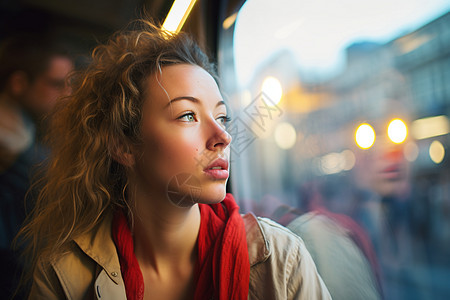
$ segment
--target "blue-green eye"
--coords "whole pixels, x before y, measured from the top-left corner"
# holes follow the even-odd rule
[[[232,120],[231,119],[229,116],[225,115],[226,116],[222,116],[216,119],[219,120],[221,124],[225,125]]]
[[[191,112],[187,113],[177,118],[178,119],[185,122],[194,122],[196,121],[195,117],[195,113]]]

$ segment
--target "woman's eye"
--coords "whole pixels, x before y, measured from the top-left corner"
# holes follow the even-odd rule
[[[216,119],[223,125],[225,125],[232,120],[231,119],[230,117],[225,115],[226,116],[222,116]]]
[[[192,112],[188,113],[187,113],[177,118],[178,119],[185,122],[194,122],[196,121],[195,116],[196,115]]]

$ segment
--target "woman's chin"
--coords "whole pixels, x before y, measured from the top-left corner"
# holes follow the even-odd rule
[[[178,207],[186,208],[191,206],[197,203],[208,204],[213,204],[220,203],[225,198],[226,194],[226,188],[225,184],[217,184],[203,186],[196,185],[186,186],[181,187],[183,188],[169,190],[167,194],[169,199],[171,203]]]
[[[225,198],[226,194],[225,184],[220,186],[212,187],[206,187],[202,188],[201,194],[199,198],[198,199],[198,203],[209,204],[213,204],[220,203]]]

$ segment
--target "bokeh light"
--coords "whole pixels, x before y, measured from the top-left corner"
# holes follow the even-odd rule
[[[450,133],[450,123],[448,117],[444,115],[439,115],[441,116],[436,116],[419,119],[412,122],[411,127],[411,132],[412,136],[416,139],[425,139],[443,135]]]
[[[365,123],[362,123],[357,129],[355,135],[355,139],[356,143],[359,147],[363,149],[367,149],[371,147],[374,143],[376,137],[374,129],[369,124]]]
[[[341,152],[341,155],[343,159],[343,170],[347,171],[352,169],[355,166],[356,160],[354,153],[350,150],[345,150]]]
[[[270,76],[266,78],[265,78],[263,82],[261,90],[262,90],[262,92],[268,96],[273,105],[277,105],[280,101],[282,97],[282,92],[283,94],[282,87],[280,82],[277,78]]]
[[[419,149],[416,143],[412,142],[410,142],[406,144],[403,151],[404,153],[405,158],[410,162],[414,162],[417,158],[419,154]]]
[[[284,122],[279,124],[278,124],[275,130],[275,139],[276,143],[280,148],[285,149],[289,149],[295,145],[296,139],[297,134],[295,128],[289,123]]]
[[[339,173],[343,171],[349,171],[354,167],[356,160],[354,153],[350,150],[346,149],[339,153],[335,152],[330,153],[323,156],[317,162],[319,169],[320,173],[326,175]]]
[[[394,119],[389,123],[388,130],[388,135],[391,141],[397,144],[404,142],[407,136],[408,131],[405,122],[400,119]]]
[[[342,171],[341,164],[341,156],[337,153],[333,152],[322,157],[320,162],[322,171],[325,174],[334,174],[338,173]]]
[[[436,140],[432,142],[429,148],[429,154],[431,159],[434,163],[438,164],[442,162],[445,156],[445,149],[441,142]]]

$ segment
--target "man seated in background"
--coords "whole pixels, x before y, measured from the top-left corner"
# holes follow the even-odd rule
[[[46,157],[48,152],[40,139],[45,132],[45,117],[52,109],[60,97],[67,95],[70,91],[66,83],[66,77],[73,68],[73,63],[67,51],[49,40],[39,36],[19,35],[3,40],[0,44],[0,237],[1,265],[9,272],[3,272],[1,291],[10,294],[13,289],[14,282],[12,270],[17,269],[17,260],[10,247],[12,241],[25,217],[25,195],[30,186],[30,180],[33,175],[33,167],[42,162]]]

